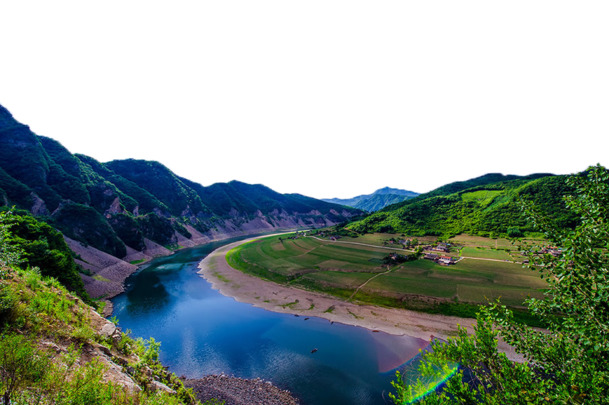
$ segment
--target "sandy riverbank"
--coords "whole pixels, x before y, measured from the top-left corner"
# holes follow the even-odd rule
[[[387,308],[368,305],[360,305],[323,294],[277,284],[244,273],[231,267],[226,260],[226,253],[238,245],[260,238],[253,238],[226,245],[210,253],[199,265],[200,273],[214,288],[224,295],[246,303],[271,311],[324,318],[336,322],[377,330],[396,335],[408,335],[429,341],[432,335],[443,339],[456,334],[458,325],[465,327],[472,333],[475,320],[471,319],[429,314],[394,308]],[[511,359],[519,360],[519,356],[508,346],[500,342],[500,347]]]

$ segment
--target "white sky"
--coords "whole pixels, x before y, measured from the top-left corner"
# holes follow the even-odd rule
[[[388,186],[424,192],[453,181],[464,180],[490,172],[529,174],[534,172],[573,173],[599,162],[609,167],[609,1],[356,1],[223,0],[219,1],[18,1],[4,1],[0,6],[0,103],[36,133],[54,138],[74,153],[82,153],[103,161],[133,157],[160,161],[179,175],[205,185],[233,180],[264,184],[280,192],[296,192],[314,197],[350,197]]]

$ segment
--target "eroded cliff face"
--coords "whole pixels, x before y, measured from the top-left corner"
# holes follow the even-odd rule
[[[165,256],[173,254],[176,248],[188,248],[202,245],[212,242],[240,236],[254,235],[264,233],[284,231],[308,227],[320,227],[336,225],[336,223],[315,212],[296,215],[290,215],[283,211],[271,216],[265,216],[260,212],[254,216],[243,217],[236,215],[231,218],[217,220],[213,223],[214,227],[205,232],[201,232],[189,225],[185,226],[186,234],[174,231],[169,248],[144,237],[143,249],[137,250],[127,246],[126,255],[122,257],[117,257],[74,239],[64,236],[69,247],[75,253],[76,261],[85,271],[81,276],[85,284],[85,288],[91,297],[108,299],[124,292],[124,281],[137,270],[137,266],[131,263],[139,264],[150,260],[155,257]]]

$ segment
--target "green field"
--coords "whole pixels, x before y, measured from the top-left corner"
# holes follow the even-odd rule
[[[545,284],[536,273],[522,267],[516,248],[511,243],[478,237],[464,237],[460,240],[453,240],[449,255],[470,257],[450,266],[444,266],[428,260],[421,259],[400,264],[384,264],[383,259],[391,252],[407,254],[401,245],[387,246],[387,240],[397,235],[374,234],[356,238],[342,238],[334,242],[327,237],[314,238],[310,236],[293,239],[293,234],[260,239],[237,247],[227,254],[227,260],[235,268],[273,281],[328,293],[359,302],[470,316],[476,305],[499,299],[507,305],[516,308],[522,306],[523,300],[529,296],[540,297]],[[424,246],[431,241],[420,240]]]

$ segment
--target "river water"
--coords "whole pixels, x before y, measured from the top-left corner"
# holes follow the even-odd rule
[[[182,250],[171,256],[156,259],[145,265],[127,280],[127,292],[113,299],[114,313],[123,331],[131,330],[133,337],[153,338],[162,342],[160,356],[162,363],[179,376],[195,378],[210,374],[225,374],[245,378],[260,378],[271,381],[280,388],[289,390],[305,405],[362,405],[391,403],[386,394],[392,390],[390,382],[395,376],[395,369],[415,356],[428,342],[407,336],[395,336],[321,319],[272,312],[239,302],[212,289],[210,284],[197,274],[197,264],[214,249],[238,239],[232,239],[199,247]]]

